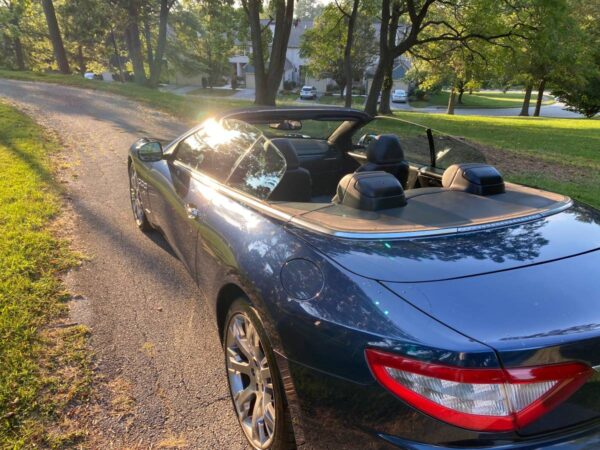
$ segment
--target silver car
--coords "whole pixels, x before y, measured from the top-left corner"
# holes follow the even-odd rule
[[[392,102],[397,103],[407,103],[408,101],[408,96],[405,90],[399,89],[397,89],[393,91],[392,96]]]

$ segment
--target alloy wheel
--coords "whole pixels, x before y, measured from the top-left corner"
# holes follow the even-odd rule
[[[138,226],[143,224],[145,219],[145,215],[141,198],[141,195],[139,187],[139,181],[135,169],[131,166],[129,170],[130,174],[130,196],[132,208],[135,220]]]
[[[241,312],[234,315],[229,322],[226,340],[226,362],[231,392],[233,400],[240,423],[250,443],[257,449],[266,449],[270,447],[275,433],[276,415],[275,399],[272,376],[262,342],[256,329],[247,315]]]

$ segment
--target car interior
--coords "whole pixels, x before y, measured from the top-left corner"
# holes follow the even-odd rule
[[[416,160],[409,160],[407,155],[416,155],[415,148],[405,148],[412,144],[424,146],[412,137],[407,138],[405,144],[400,136],[392,133],[378,134],[363,134],[357,129],[360,138],[349,139],[349,134],[335,140],[312,139],[308,136],[299,137],[295,134],[268,136],[287,161],[287,168],[280,182],[268,199],[273,206],[294,215],[295,222],[310,222],[344,231],[414,231],[458,226],[462,227],[540,214],[552,209],[566,205],[571,201],[566,197],[504,182],[502,175],[496,168],[481,162],[459,162],[436,168],[435,158],[448,150],[448,137],[432,138],[431,131],[423,129],[423,136],[429,139],[429,145],[443,144],[444,148],[432,155],[420,148]]]
[[[409,162],[400,139],[396,134],[364,135],[354,145],[351,140],[342,138],[333,142],[323,139],[317,139],[292,133],[283,136],[266,132],[267,136],[285,158],[287,165],[287,170],[279,184],[269,197],[271,202],[290,202],[331,203],[337,195],[340,182],[346,175],[356,173],[384,172],[398,181],[404,191],[410,191],[424,187],[442,187],[443,170],[423,163],[423,159],[429,159],[430,155],[421,149],[421,163],[413,161]],[[278,124],[271,124],[272,128],[279,130],[286,128]]]

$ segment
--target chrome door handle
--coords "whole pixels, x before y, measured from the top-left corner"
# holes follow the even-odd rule
[[[185,207],[186,214],[189,219],[197,219],[201,216],[200,212],[196,206],[192,204],[187,203],[186,202]]]

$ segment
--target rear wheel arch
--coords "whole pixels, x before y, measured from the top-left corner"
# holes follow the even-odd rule
[[[240,298],[245,298],[251,303],[249,297],[243,289],[236,284],[232,283],[229,283],[221,288],[217,296],[216,305],[217,326],[218,326],[219,337],[222,341],[225,322],[229,310],[234,301]]]

